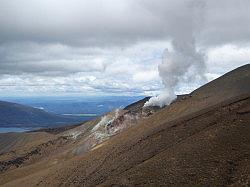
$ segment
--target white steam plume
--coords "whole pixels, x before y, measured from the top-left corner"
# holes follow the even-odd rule
[[[190,15],[184,15],[187,17],[183,17],[184,21],[186,18],[189,22],[185,25],[178,25],[174,30],[172,44],[173,49],[170,52],[167,48],[164,52],[162,58],[162,63],[158,67],[159,76],[161,77],[164,87],[164,89],[160,95],[153,97],[147,102],[145,103],[144,107],[151,106],[158,106],[162,107],[171,103],[176,97],[175,93],[175,89],[181,81],[183,81],[184,77],[188,77],[190,81],[197,79],[204,79],[204,69],[205,71],[204,55],[200,52],[199,52],[196,46],[194,35],[196,29],[198,29],[197,25],[202,17],[201,14],[201,4],[197,4],[191,3]]]

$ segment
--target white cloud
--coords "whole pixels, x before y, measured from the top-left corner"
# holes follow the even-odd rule
[[[136,82],[148,82],[152,81],[159,80],[158,70],[157,72],[157,70],[153,71],[153,70],[151,71],[144,71],[138,72],[133,75],[133,80]]]
[[[161,60],[162,51],[167,48],[172,50],[171,41],[178,36],[188,37],[191,31],[197,46],[207,57],[206,64],[207,68],[205,73],[206,77],[210,80],[232,69],[249,62],[250,42],[250,15],[249,11],[250,1],[246,0],[208,0],[185,0],[181,1],[171,0],[80,0],[45,0],[41,1],[35,0],[12,0],[1,0],[0,6],[0,94],[98,94],[147,94],[152,95],[158,92],[163,86],[157,72],[157,67]],[[202,83],[198,81],[189,81],[189,76],[184,76],[182,81],[175,90],[179,93],[188,92]],[[191,5],[195,5],[195,11]],[[196,15],[202,15],[198,19]]]
[[[211,73],[215,73],[219,75],[223,74],[236,68],[245,64],[246,64],[250,63],[250,46],[246,45],[225,45],[218,47],[209,49],[207,52],[207,71]]]

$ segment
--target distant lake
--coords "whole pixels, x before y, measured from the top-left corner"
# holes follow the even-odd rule
[[[95,114],[63,114],[61,115],[69,116],[73,116],[86,117],[96,117],[99,115]]]
[[[31,128],[26,128],[12,127],[0,127],[0,133],[15,132],[23,132],[31,130]]]
[[[83,120],[93,118],[101,115],[118,108],[122,108],[134,102],[144,98],[143,96],[116,96],[94,97],[96,96],[90,97],[77,97],[71,96],[73,97],[0,97],[0,100],[18,103],[41,109],[45,111],[54,113],[56,114],[72,116],[83,117]]]

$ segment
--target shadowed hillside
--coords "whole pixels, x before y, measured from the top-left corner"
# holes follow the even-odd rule
[[[31,127],[35,128],[36,127],[43,127],[60,125],[79,122],[81,121],[81,118],[73,117],[67,117],[46,112],[45,111],[40,109],[27,106],[15,103],[0,101],[0,127]]]

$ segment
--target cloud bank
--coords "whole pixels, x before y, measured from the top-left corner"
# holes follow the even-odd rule
[[[213,0],[208,1],[202,0],[185,0],[181,1],[169,0],[88,0],[84,1],[78,0],[46,0],[40,1],[36,0],[16,1],[1,0],[0,6],[0,94],[5,95],[10,92],[20,94],[32,94],[43,93],[49,95],[53,93],[106,94],[113,92],[119,94],[137,94],[154,95],[165,86],[165,90],[173,89],[175,93],[190,91],[186,88],[196,88],[204,80],[197,78],[202,75],[210,80],[242,64],[249,63],[250,55],[245,51],[249,51],[250,25],[250,2],[246,0],[223,0],[219,1]],[[175,71],[178,78],[169,80],[170,74]],[[187,72],[194,71],[196,76],[195,80],[189,82],[194,78]],[[235,63],[231,59],[231,51],[235,52]],[[163,52],[166,59],[161,62]],[[182,59],[187,58],[191,59],[187,61]],[[172,86],[171,80],[175,82]],[[164,53],[167,48],[168,52]]]

